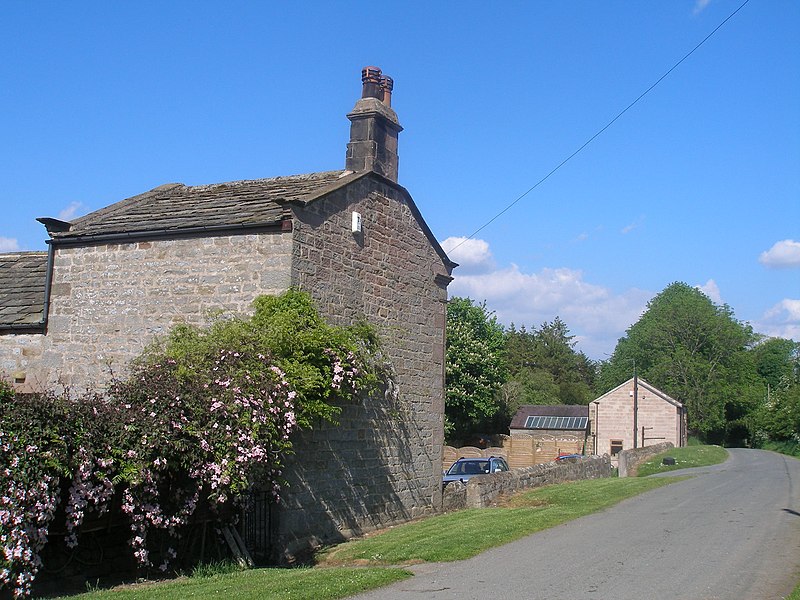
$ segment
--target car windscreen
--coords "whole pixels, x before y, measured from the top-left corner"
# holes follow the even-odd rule
[[[451,475],[478,474],[486,472],[489,467],[488,461],[460,461],[452,465],[447,474]]]

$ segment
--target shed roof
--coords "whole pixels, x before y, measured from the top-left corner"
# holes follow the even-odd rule
[[[577,417],[588,417],[588,405],[524,405],[520,407],[510,423],[510,429],[525,429],[527,420],[530,416]]]
[[[0,330],[13,330],[35,329],[42,324],[44,313],[46,272],[47,268],[47,252],[20,252],[14,253],[0,254]]]
[[[204,185],[190,186],[178,183],[161,185],[147,192],[121,201],[83,216],[68,224],[66,230],[50,230],[52,237],[56,240],[69,241],[100,236],[134,234],[158,231],[173,232],[231,227],[274,225],[290,215],[286,204],[293,202],[309,202],[355,179],[359,176],[342,170]]]

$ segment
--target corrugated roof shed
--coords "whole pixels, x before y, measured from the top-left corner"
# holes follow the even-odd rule
[[[0,330],[34,328],[42,322],[44,313],[47,256],[47,252],[22,252],[18,253],[0,254]]]

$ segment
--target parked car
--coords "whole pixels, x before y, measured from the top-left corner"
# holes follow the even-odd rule
[[[579,459],[583,458],[583,455],[574,453],[572,454],[559,454],[555,461],[564,462],[569,462],[573,463],[578,461]]]
[[[443,475],[443,485],[456,481],[466,482],[472,477],[477,475],[509,471],[509,466],[504,458],[491,456],[487,458],[459,458]]]

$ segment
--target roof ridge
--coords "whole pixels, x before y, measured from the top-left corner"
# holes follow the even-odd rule
[[[326,176],[330,176],[336,173],[341,173],[346,172],[342,169],[307,173],[302,173],[291,175],[284,175],[265,178],[245,179],[222,182],[192,185],[187,185],[183,184],[186,188],[194,190],[203,189],[211,189],[220,186],[230,186],[251,184],[271,181],[290,180],[301,178],[311,178],[315,176],[319,177]]]

